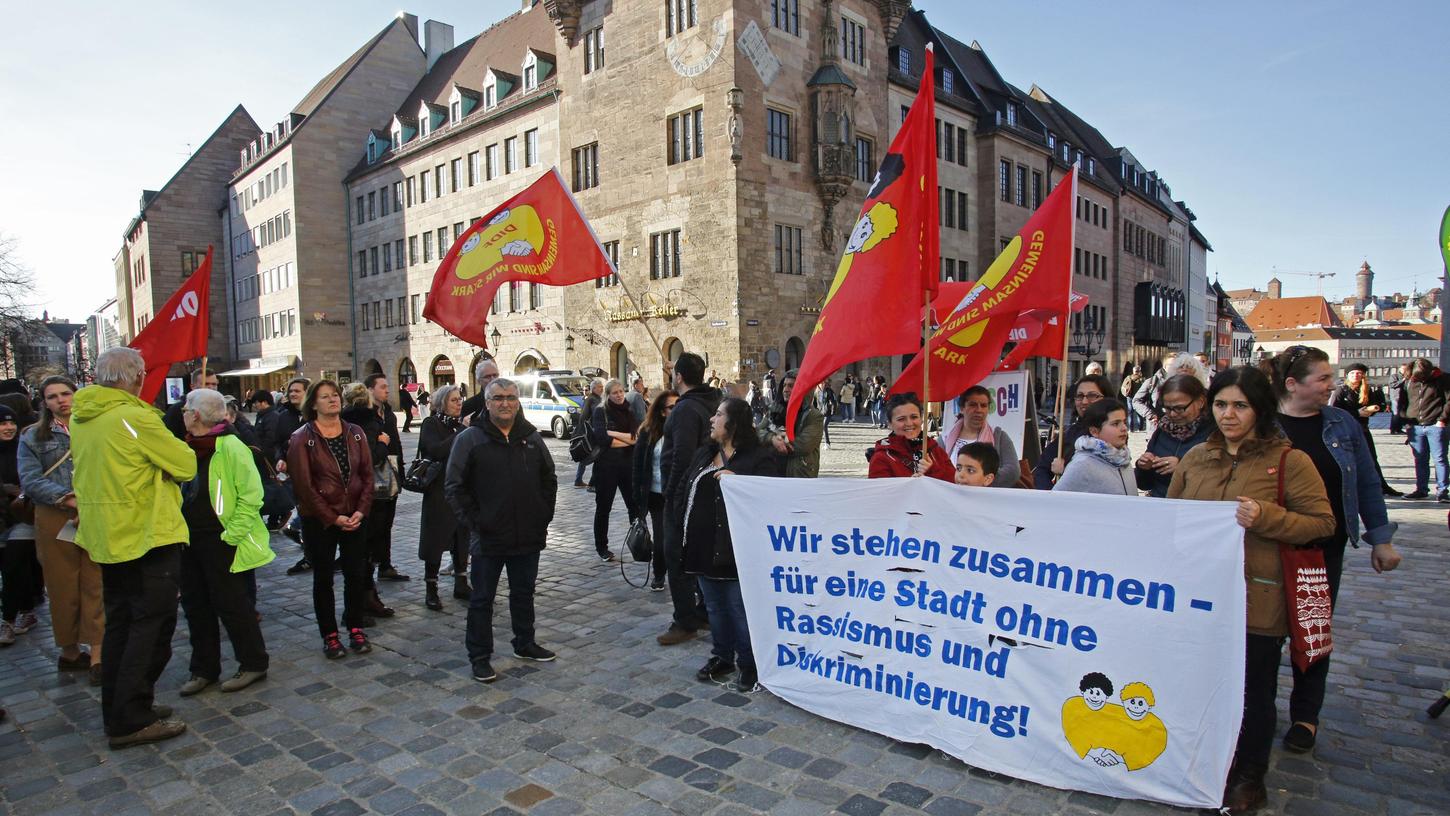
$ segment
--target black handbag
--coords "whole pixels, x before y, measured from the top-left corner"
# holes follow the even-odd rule
[[[410,492],[425,493],[443,472],[442,463],[434,460],[420,457],[411,462],[403,479],[402,488]]]
[[[624,543],[625,547],[635,562],[649,562],[652,558],[652,544],[648,521],[646,517],[642,515],[634,520],[625,536]]]
[[[572,432],[569,444],[569,451],[571,459],[575,462],[587,465],[593,463],[601,454],[601,447],[594,442],[588,419],[581,412]]]

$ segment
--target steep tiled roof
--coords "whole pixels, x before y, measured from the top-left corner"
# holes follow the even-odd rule
[[[416,113],[422,101],[446,107],[455,83],[469,89],[482,87],[484,75],[492,66],[497,76],[519,82],[516,72],[520,70],[527,51],[532,47],[544,60],[552,62],[549,51],[555,43],[555,29],[542,5],[524,11],[516,12],[442,55],[399,107],[400,112]]]
[[[356,51],[319,81],[291,111],[304,117],[309,116],[364,58],[371,50],[389,31],[393,26],[406,25],[402,17],[398,17],[381,30]]]
[[[1257,333],[1264,330],[1283,329],[1310,326],[1326,326],[1343,327],[1338,316],[1323,297],[1317,296],[1263,299],[1246,317],[1247,324]]]

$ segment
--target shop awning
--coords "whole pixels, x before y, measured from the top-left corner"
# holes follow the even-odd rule
[[[255,376],[266,374],[294,367],[294,359],[284,358],[280,359],[267,360],[261,365],[219,372],[218,377],[232,377]]]

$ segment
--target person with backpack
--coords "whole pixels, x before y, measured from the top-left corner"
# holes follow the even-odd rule
[[[709,441],[711,419],[722,400],[721,392],[703,384],[705,361],[698,355],[686,352],[675,361],[674,388],[679,397],[665,425],[660,457],[661,478],[665,500],[665,541],[666,575],[673,608],[672,621],[667,631],[657,637],[657,642],[666,646],[679,644],[694,638],[708,619],[697,583],[683,572],[683,531],[674,520],[683,519],[686,508],[673,506],[686,493],[679,487],[687,475],[697,450]]]

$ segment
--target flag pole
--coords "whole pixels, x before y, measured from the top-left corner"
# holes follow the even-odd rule
[[[930,410],[931,402],[929,398],[929,364],[930,354],[931,294],[930,289],[923,288],[924,308],[922,323],[923,385],[923,426],[920,438],[923,458],[927,456],[928,448]]]
[[[1066,452],[1063,448],[1066,437],[1068,408],[1067,404],[1068,366],[1070,335],[1068,327],[1072,311],[1072,288],[1070,284],[1067,288],[1067,300],[1062,318],[1063,343],[1058,386],[1058,447],[1058,457],[1065,458]],[[1075,166],[1070,172],[1069,176],[1072,187],[1073,201],[1077,196],[1077,171]],[[1075,246],[1076,216],[1071,221],[1069,246]]]
[[[648,324],[643,313],[643,306],[630,291],[624,280],[624,276],[619,275],[619,284],[630,301],[634,306],[640,324],[645,330],[653,343],[662,363],[662,372],[664,376],[664,387],[668,390],[672,384],[665,350],[661,345],[657,337]],[[625,372],[621,372],[621,376],[625,376]]]

